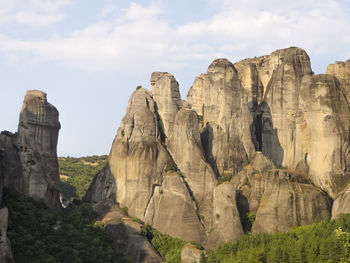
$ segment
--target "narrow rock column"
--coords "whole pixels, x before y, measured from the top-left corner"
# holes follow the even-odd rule
[[[52,208],[61,206],[59,198],[59,170],[57,158],[57,151],[58,133],[60,128],[60,124],[58,118],[59,114],[57,110],[54,106],[47,102],[47,94],[38,90],[28,90],[24,99],[19,121],[18,131],[19,139],[19,145],[20,157],[23,169],[24,194],[36,199],[42,198],[48,206]]]

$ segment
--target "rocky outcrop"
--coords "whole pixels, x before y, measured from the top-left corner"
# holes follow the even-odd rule
[[[330,214],[330,196],[334,197],[350,179],[349,164],[350,113],[346,91],[348,83],[348,62],[329,65],[328,75],[313,75],[309,58],[305,51],[299,48],[292,47],[275,51],[269,55],[240,61],[234,65],[226,59],[217,59],[208,67],[207,72],[196,78],[187,96],[187,103],[181,100],[177,81],[170,73],[154,72],[151,77],[152,93],[140,88],[131,96],[126,114],[111,149],[108,165],[95,178],[86,196],[86,200],[99,201],[109,198],[128,208],[130,214],[140,218],[160,231],[185,240],[199,242],[207,248],[216,248],[224,242],[232,242],[246,232],[256,233],[285,231],[294,226],[305,225]],[[345,202],[339,197],[339,210],[347,210],[340,203]],[[255,223],[251,227],[251,219],[256,215]]]
[[[22,172],[23,174],[18,147],[18,135],[7,131],[5,131],[0,134],[0,193],[2,188],[5,187],[12,190],[19,192],[23,192],[23,179]],[[2,196],[0,195],[0,205]]]
[[[295,139],[296,119],[299,107],[299,94],[302,78],[312,73],[309,57],[303,49],[293,47],[275,51],[268,56],[264,56],[252,59],[245,60],[236,64],[240,71],[240,75],[244,75],[246,71],[253,67],[257,69],[252,72],[259,75],[254,77],[256,84],[256,91],[252,90],[251,94],[261,94],[261,88],[259,89],[262,83],[264,90],[264,95],[261,103],[250,108],[254,115],[254,121],[251,131],[256,150],[261,151],[271,159],[277,167],[286,166],[293,167],[295,162]],[[259,103],[259,97],[255,100]]]
[[[8,218],[8,209],[5,207],[0,209],[0,229],[1,233],[0,246],[0,262],[7,263],[15,263],[12,253],[10,240],[7,238]]]
[[[205,160],[202,147],[199,129],[198,116],[194,110],[186,109],[182,109],[177,113],[173,130],[174,131],[173,136],[169,138],[168,149],[174,160],[189,186],[198,204],[198,211],[201,216],[206,227],[210,229],[213,223],[212,210],[213,194],[213,190],[217,183],[216,176],[212,169]]]
[[[271,233],[286,231],[292,227],[310,224],[317,219],[323,219],[330,216],[330,202],[328,196],[323,192],[311,184],[308,178],[293,171],[283,170],[271,170],[262,175],[263,190],[252,231],[254,233],[264,232]]]
[[[47,102],[47,96],[44,92],[36,90],[28,90],[24,99],[19,121],[18,132],[18,144],[21,162],[23,170],[23,185],[25,194],[35,199],[43,198],[46,203],[49,207],[60,207],[59,194],[59,176],[57,156],[57,148],[58,132],[60,128],[60,124],[58,120],[59,113],[54,106]]]
[[[146,89],[141,88],[134,92],[129,101],[128,107],[111,149],[108,162],[110,171],[115,181],[116,189],[116,196],[114,199],[118,201],[121,207],[128,207],[130,214],[142,219],[146,212],[146,208],[151,198],[156,185],[160,185],[165,167],[172,161],[170,156],[162,144],[160,137],[159,127],[154,100]]]
[[[158,230],[162,232],[189,242],[202,242],[205,237],[205,230],[200,221],[195,201],[190,194],[183,179],[175,172],[170,172],[165,175],[161,186],[156,186],[154,189],[153,195],[147,208],[144,220]]]
[[[236,188],[231,184],[227,182],[217,186],[214,190],[213,195],[213,216],[215,219],[213,226],[209,233],[208,237],[204,243],[205,247],[216,249],[221,245],[228,242],[232,242],[237,239],[243,235],[243,231],[239,213],[236,204]]]
[[[350,184],[348,184],[346,188],[341,192],[338,195],[334,200],[332,208],[332,219],[336,219],[338,217],[342,214],[350,214]]]
[[[297,124],[296,135],[296,146],[294,152],[297,159],[304,163],[308,169],[310,177],[316,185],[327,191],[333,197],[349,178],[349,173],[347,169],[350,163],[349,146],[350,111],[349,106],[340,86],[339,82],[335,77],[328,75],[317,75],[315,76],[309,76],[304,78],[300,92],[300,111]]]
[[[349,101],[350,97],[350,60],[348,60],[344,62],[337,61],[333,64],[330,64],[327,68],[326,74],[328,74],[334,76],[340,81],[342,88],[343,91],[346,96],[348,101]]]
[[[105,200],[94,205],[93,208],[98,214],[101,221],[105,229],[106,234],[111,237],[115,246],[120,249],[130,258],[131,262],[140,263],[159,263],[164,261],[142,233],[140,224],[131,220],[123,215],[119,207],[111,200]]]
[[[251,163],[231,179],[231,183],[238,189],[237,204],[240,213],[242,224],[245,225],[247,219],[246,216],[248,212],[256,212],[256,219],[253,225],[252,233],[264,232],[273,233],[287,230],[294,226],[298,226],[312,223],[316,219],[321,219],[330,215],[330,200],[327,194],[312,184],[307,175],[293,170],[281,169],[274,169],[271,161],[265,156],[260,153],[256,153],[253,158]]]
[[[182,106],[182,102],[181,97],[179,90],[179,85],[174,76],[166,72],[154,72],[151,76],[152,95],[157,107],[157,111],[161,119],[161,126],[165,136],[169,137],[171,133],[174,123],[176,114]]]
[[[204,256],[204,252],[201,250],[196,248],[196,247],[189,243],[187,243],[182,250],[181,255],[181,263],[195,263],[200,262],[201,258],[202,257]]]
[[[208,146],[203,148],[208,162],[218,174],[222,176],[231,175],[241,170],[248,162],[248,154],[252,151],[253,147],[249,133],[243,131],[249,131],[249,125],[251,121],[249,111],[243,109],[248,106],[243,103],[243,93],[238,76],[237,71],[231,62],[226,59],[217,59],[209,66],[206,74],[202,74],[196,78],[187,96],[187,100],[195,111],[200,115],[204,126],[202,133],[202,144]],[[248,113],[243,116],[242,112]]]
[[[104,168],[95,175],[93,180],[88,189],[83,199],[86,201],[91,202],[98,202],[102,201],[106,199],[110,199],[116,201],[116,186],[115,179],[110,169],[109,164],[107,164]]]

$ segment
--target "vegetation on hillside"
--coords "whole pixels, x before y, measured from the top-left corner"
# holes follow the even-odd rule
[[[292,263],[309,262],[350,262],[350,214],[344,215],[335,220],[326,219],[320,222],[305,226],[292,228],[291,230],[285,233],[249,235],[245,235],[240,239],[233,243],[227,243],[220,247],[217,252],[209,252],[206,262],[214,263],[218,262],[223,263],[250,262],[254,263],[261,262],[288,262]]]
[[[71,201],[74,199],[82,199],[86,192],[93,179],[94,175],[104,167],[107,161],[108,157],[107,155],[99,156],[93,155],[95,156],[82,157],[78,158],[70,157],[58,157],[59,171],[61,179],[61,190],[63,200]]]
[[[43,201],[36,201],[28,197],[19,194],[7,193],[4,198],[5,204],[9,209],[9,219],[8,236],[11,242],[14,256],[17,263],[62,263],[77,263],[118,262],[120,263],[129,262],[127,258],[117,249],[112,246],[112,241],[104,233],[101,222],[96,220],[96,214],[89,205],[76,206],[60,210],[53,210],[46,207]]]
[[[186,243],[186,242],[177,238],[172,237],[168,235],[160,233],[160,232],[152,228],[150,225],[147,224],[142,227],[142,231],[143,233],[157,250],[164,259],[165,260],[164,262],[174,263],[181,262],[181,255],[182,249]]]

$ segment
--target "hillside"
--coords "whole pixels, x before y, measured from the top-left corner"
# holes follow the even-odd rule
[[[82,199],[86,192],[93,178],[105,165],[107,161],[108,157],[107,155],[99,156],[93,155],[95,156],[90,156],[77,158],[71,157],[59,157],[58,159],[60,179],[60,183],[62,196],[63,201],[71,201],[74,199]]]

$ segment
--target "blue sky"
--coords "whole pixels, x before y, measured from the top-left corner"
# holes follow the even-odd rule
[[[195,77],[206,70],[211,61],[223,56],[234,62],[246,58],[268,54],[277,49],[293,46],[304,48],[310,56],[313,69],[316,73],[324,73],[328,64],[338,60],[344,61],[350,58],[350,0],[284,0],[214,0],[184,1],[157,0],[153,1],[75,0],[0,0],[0,92],[1,96],[0,111],[0,130],[16,131],[23,98],[27,89],[39,89],[48,93],[48,99],[60,112],[61,129],[59,139],[58,152],[60,156],[82,156],[96,154],[107,154],[126,109],[128,99],[138,84],[150,89],[149,79],[152,71],[166,71],[172,73],[178,81],[184,99]]]

